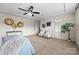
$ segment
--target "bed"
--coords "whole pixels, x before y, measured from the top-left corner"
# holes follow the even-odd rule
[[[0,55],[34,55],[35,53],[35,51],[29,39],[23,36],[13,35],[9,36],[2,37],[2,43],[0,47]]]

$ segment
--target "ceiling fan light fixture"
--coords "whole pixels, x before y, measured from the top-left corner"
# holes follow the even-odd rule
[[[30,16],[34,16],[34,14],[41,14],[38,12],[34,12],[33,9],[35,7],[31,6],[26,10],[22,8],[17,8],[23,11],[24,11],[26,12],[22,15],[26,15],[26,14]]]
[[[32,14],[29,12],[27,15],[31,16]]]

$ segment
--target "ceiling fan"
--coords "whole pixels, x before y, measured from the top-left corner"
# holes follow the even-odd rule
[[[23,11],[24,11],[26,12],[22,15],[25,15],[31,13],[32,16],[34,16],[34,14],[40,14],[40,12],[37,12],[33,11],[34,7],[32,6],[31,6],[26,10],[22,8],[17,8]]]

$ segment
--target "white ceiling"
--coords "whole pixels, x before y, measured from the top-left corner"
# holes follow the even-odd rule
[[[22,17],[31,19],[40,20],[46,19],[54,16],[66,14],[74,13],[76,5],[78,4],[74,3],[65,3],[65,11],[64,8],[64,3],[0,3],[0,12],[6,13],[12,15],[14,15]],[[39,15],[35,15],[34,17],[27,15],[23,15],[24,11],[19,10],[18,8],[21,8],[26,9],[30,7],[28,6],[32,6],[30,5],[34,6],[34,11],[38,11],[41,13]]]

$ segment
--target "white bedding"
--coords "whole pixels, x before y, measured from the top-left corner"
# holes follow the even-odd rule
[[[6,39],[11,39],[7,41],[1,46],[0,47],[0,55],[18,55],[18,54],[22,55],[20,54],[22,53],[23,55],[23,53],[23,52],[20,51],[24,50],[24,51],[28,53],[25,53],[24,54],[30,55],[35,54],[35,51],[33,47],[28,38],[23,37],[19,36],[14,36],[13,38],[11,37],[6,37]],[[23,45],[26,46],[26,49],[23,49]],[[20,53],[18,52],[21,52],[21,53]]]

